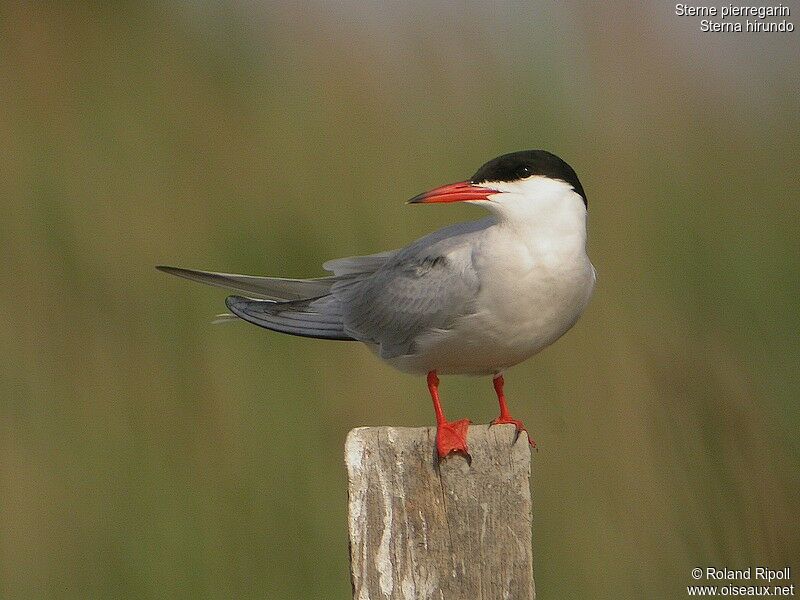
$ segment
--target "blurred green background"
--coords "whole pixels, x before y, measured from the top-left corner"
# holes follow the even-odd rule
[[[512,412],[527,423],[542,450],[533,457],[535,581],[541,598],[682,598],[693,566],[800,568],[800,485],[798,181],[800,79],[798,34],[710,34],[665,3],[416,3],[353,3],[286,5],[263,3],[4,3],[0,11],[0,181],[2,270],[0,380],[0,597],[12,598],[349,598],[344,447],[346,431],[360,425],[430,425],[434,421],[424,381],[383,366],[363,346],[280,336],[243,323],[212,325],[226,294],[157,273],[155,263],[270,275],[318,276],[324,259],[397,247],[447,223],[482,216],[472,207],[408,207],[404,200],[435,185],[462,179],[497,154],[527,148],[548,148],[574,165],[588,193],[590,213],[590,253],[599,273],[596,295],[582,321],[556,345],[506,375]],[[489,380],[447,377],[442,394],[449,416],[487,422],[497,411]]]

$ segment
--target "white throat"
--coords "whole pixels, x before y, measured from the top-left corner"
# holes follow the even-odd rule
[[[587,211],[582,197],[566,182],[539,176],[533,176],[523,180],[511,182],[481,182],[482,186],[498,190],[500,192],[489,196],[487,200],[473,202],[490,210],[496,217],[498,224],[541,238],[560,238],[576,236],[585,244]]]

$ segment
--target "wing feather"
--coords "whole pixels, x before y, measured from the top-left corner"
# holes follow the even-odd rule
[[[478,277],[471,265],[470,249],[466,247],[453,247],[447,244],[434,244],[427,247],[412,246],[396,254],[377,271],[368,277],[359,280],[338,282],[331,287],[332,295],[340,301],[344,331],[355,339],[378,345],[380,354],[384,359],[412,353],[418,336],[428,331],[449,329],[457,318],[470,313],[480,287]]]
[[[248,296],[229,296],[225,303],[233,315],[260,326],[288,334],[338,340],[357,340],[378,346],[380,355],[386,358],[412,353],[420,335],[433,331],[447,331],[460,316],[470,314],[481,284],[470,259],[475,233],[493,224],[491,218],[479,221],[450,226],[422,238],[403,249],[327,261],[323,267],[334,275],[315,279],[291,279],[220,273],[161,266],[159,270],[195,281],[237,291]]]
[[[231,296],[226,299],[226,306],[235,316],[254,324],[275,331],[300,336],[336,340],[354,340],[344,330],[338,301],[331,296],[287,302],[274,302],[266,300],[255,300],[238,296]]]

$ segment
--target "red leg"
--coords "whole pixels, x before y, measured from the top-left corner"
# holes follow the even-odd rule
[[[492,425],[505,424],[514,424],[518,433],[523,431],[527,434],[527,430],[521,421],[512,418],[508,409],[504,392],[504,380],[502,375],[497,375],[493,380],[494,388],[498,399],[500,410],[500,414],[498,418],[492,421]],[[537,448],[535,441],[528,436],[530,445],[535,449]]]
[[[466,439],[470,421],[463,420],[448,422],[445,417],[441,405],[438,390],[439,380],[435,371],[430,371],[427,376],[427,382],[435,410],[437,426],[437,448],[439,459],[443,458],[451,453],[456,452],[469,456]]]

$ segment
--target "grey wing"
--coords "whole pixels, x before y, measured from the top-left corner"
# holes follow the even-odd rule
[[[237,317],[264,328],[283,333],[304,337],[335,340],[354,340],[344,331],[339,302],[333,297],[328,295],[320,298],[316,298],[285,302],[277,302],[265,300],[257,300],[236,296],[229,296],[226,300],[227,308]]]
[[[480,287],[479,281],[470,261],[455,260],[433,247],[424,252],[399,252],[386,262],[382,268],[364,279],[338,282],[332,286],[332,295],[340,301],[340,308],[345,332],[356,339],[378,345],[382,358],[390,358],[414,352],[415,340],[422,333],[437,330],[447,330],[458,317],[469,314]]]

